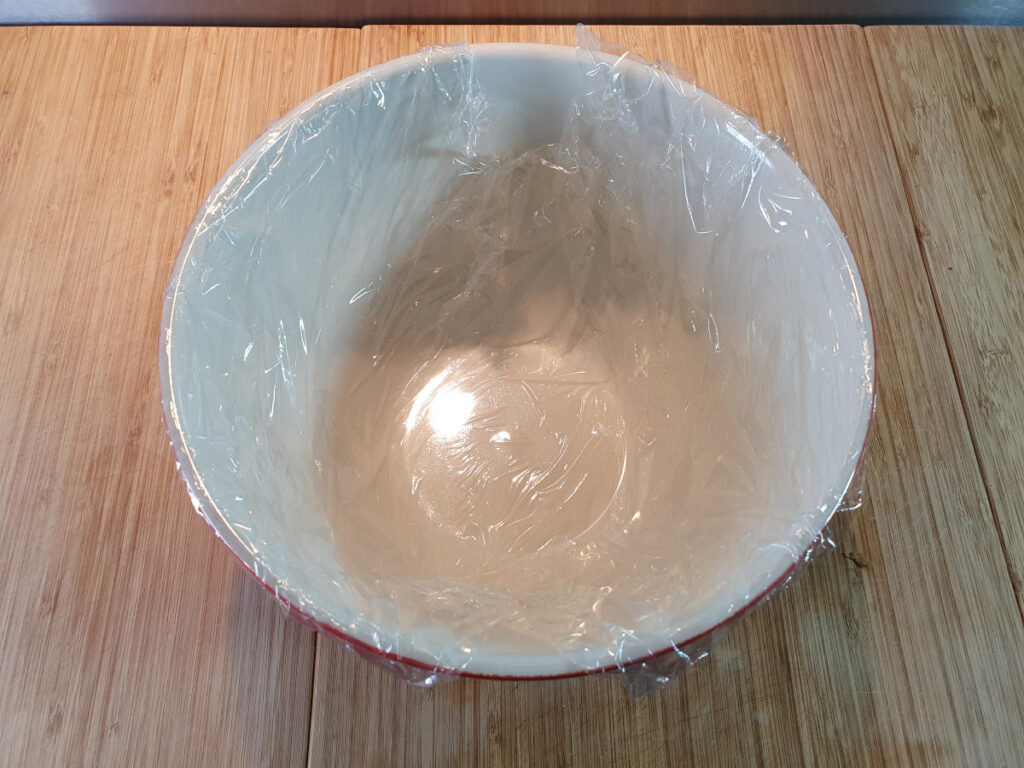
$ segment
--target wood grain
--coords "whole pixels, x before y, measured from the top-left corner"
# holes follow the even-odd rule
[[[1024,634],[914,231],[864,35],[860,28],[612,28],[597,33],[649,57],[673,61],[703,85],[784,136],[847,232],[872,301],[879,361],[879,405],[866,467],[867,502],[836,527],[837,549],[816,561],[792,586],[715,642],[712,656],[665,690],[634,700],[612,678],[514,684],[463,680],[426,692],[414,690],[321,637],[318,646],[309,760],[311,765],[722,765],[773,764],[872,765],[1013,764],[1024,751]],[[571,42],[568,27],[364,27],[360,65],[365,67],[436,42],[505,40]]]
[[[979,459],[1003,540],[1022,615],[1024,611],[1024,208],[1024,29],[928,28],[879,28],[868,30],[868,38],[908,195]]]
[[[266,124],[301,99],[352,71],[357,59],[357,31],[100,28],[2,28],[0,40],[0,563],[0,765],[295,765],[305,761],[314,653],[314,634],[288,621],[193,512],[173,463],[161,417],[156,351],[162,296],[178,247],[199,204],[220,174]]]
[[[632,699],[614,678],[514,684],[463,680],[422,691],[286,620],[191,510],[161,426],[155,351],[163,289],[188,222],[217,178],[269,120],[350,71],[446,40],[572,42],[569,27],[374,27],[358,30],[0,28],[0,552],[0,765],[98,764],[437,765],[1013,765],[1024,752],[1024,634],[995,520],[1000,524],[1014,574],[1020,575],[1020,335],[1020,165],[1021,55],[1017,32],[869,31],[888,111],[888,125],[863,31],[857,28],[598,28],[603,37],[669,62],[786,138],[846,231],[865,280],[877,331],[880,400],[866,468],[867,502],[835,527],[836,549],[815,561],[790,587],[713,643],[712,655],[664,690]],[[959,154],[939,165],[922,160],[951,145]]]

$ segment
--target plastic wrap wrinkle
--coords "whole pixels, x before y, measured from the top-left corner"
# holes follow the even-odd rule
[[[706,634],[787,579],[806,557],[849,487],[863,445],[873,400],[873,347],[863,288],[844,238],[812,186],[778,142],[702,91],[624,51],[609,49],[580,29],[576,52],[534,45],[434,48],[356,76],[314,98],[270,129],[231,169],[196,218],[168,290],[161,361],[168,426],[195,504],[233,551],[286,605],[360,646],[388,654],[413,682],[430,685],[453,673],[541,676],[620,667],[668,649],[675,661],[650,661],[632,667],[637,691],[658,685],[707,651],[683,642]]]

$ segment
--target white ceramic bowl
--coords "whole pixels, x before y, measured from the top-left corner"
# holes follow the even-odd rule
[[[387,239],[395,212],[425,215],[439,193],[421,180],[450,175],[451,154],[433,151],[437,136],[450,128],[450,103],[411,104],[411,93],[442,92],[423,88],[430,61],[419,55],[389,62],[336,84],[284,116],[243,154],[214,189],[186,237],[165,301],[160,359],[165,412],[171,440],[196,507],[235,554],[268,589],[314,624],[362,646],[413,664],[482,676],[531,677],[570,675],[628,664],[706,633],[742,612],[789,575],[844,496],[864,447],[873,400],[874,350],[864,288],[845,240],[826,206],[793,160],[743,117],[693,86],[665,77],[652,82],[672,100],[699,112],[706,135],[697,145],[715,153],[713,162],[755,169],[754,199],[726,216],[728,230],[688,244],[656,242],[660,259],[682,259],[716,299],[713,333],[756,379],[733,413],[751,440],[741,482],[763,505],[734,505],[693,534],[701,550],[678,550],[688,561],[688,597],[628,630],[610,648],[580,644],[545,648],[476,640],[468,647],[458,628],[369,620],[347,581],[319,490],[314,444],[323,406],[316,379],[341,356],[356,354],[336,296],[358,297],[383,270],[396,245]],[[548,46],[497,44],[473,46],[451,72],[471,61],[487,110],[487,128],[480,136],[479,153],[515,153],[561,140],[573,101],[583,96],[584,78],[574,49]],[[639,132],[664,131],[671,118],[653,98]],[[677,211],[697,231],[693,209]],[[395,141],[406,142],[415,152],[395,152]],[[626,64],[625,72],[643,76],[642,67]],[[416,120],[401,122],[414,109]]]

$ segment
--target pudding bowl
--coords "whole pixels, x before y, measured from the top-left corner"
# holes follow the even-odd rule
[[[564,676],[621,668],[691,642],[734,618],[788,578],[820,535],[851,483],[866,439],[874,396],[874,347],[865,293],[853,256],[832,214],[791,156],[747,119],[705,92],[635,58],[589,50],[515,43],[433,49],[380,65],[330,87],[280,119],[236,161],[205,202],[186,237],[165,298],[160,355],[163,402],[171,442],[195,506],[239,560],[276,596],[309,623],[358,647],[431,673],[520,678]]]

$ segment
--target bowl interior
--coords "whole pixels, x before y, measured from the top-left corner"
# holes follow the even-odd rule
[[[780,578],[805,551],[844,495],[863,445],[872,401],[873,351],[863,287],[845,240],[826,206],[792,159],[744,118],[694,87],[629,61],[580,61],[574,49],[520,45],[486,45],[399,59],[342,82],[294,110],[247,150],[214,190],[188,235],[168,291],[161,362],[169,432],[195,503],[241,560],[294,606],[357,640],[421,662],[483,675],[555,675],[625,663],[700,634],[729,618]],[[468,304],[452,303],[485,255],[453,223],[473,216],[473,200],[511,200],[536,213],[564,179],[546,160],[506,179],[496,198],[461,170],[465,154],[511,156],[564,141],[574,130],[572,105],[595,99],[595,83],[616,89],[615,103],[630,108],[609,123],[630,136],[600,133],[587,141],[625,146],[618,172],[632,191],[627,239],[613,229],[607,249],[581,256],[591,270],[582,294],[574,294],[572,244],[490,270]],[[532,235],[554,243],[565,234],[539,228]],[[612,68],[593,79],[597,62]],[[513,512],[528,523],[509,527]]]

